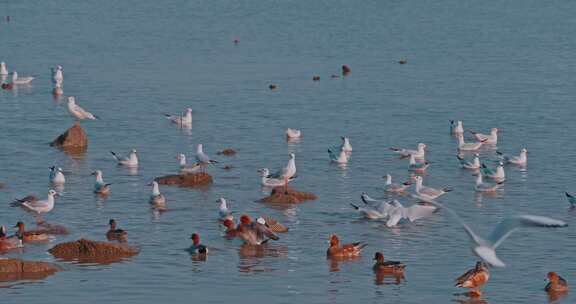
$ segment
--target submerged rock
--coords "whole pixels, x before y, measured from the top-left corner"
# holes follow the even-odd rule
[[[0,262],[0,281],[4,281],[33,280],[41,280],[57,272],[62,270],[60,267],[54,264],[46,262],[30,261],[26,261],[19,259],[2,259]]]
[[[51,146],[62,148],[68,148],[83,149],[87,148],[88,144],[88,140],[85,132],[81,127],[79,122],[76,122],[72,127],[52,141]]]
[[[64,226],[59,224],[44,222],[37,224],[37,231],[48,234],[53,235],[67,235],[70,233],[68,229]]]
[[[55,246],[48,251],[55,257],[65,260],[75,260],[84,263],[110,263],[120,261],[125,258],[139,254],[140,248],[126,244],[115,243],[95,241],[85,239],[81,239],[77,241],[62,243]]]
[[[187,174],[169,175],[156,178],[155,181],[162,185],[175,185],[183,187],[196,187],[209,185],[213,183],[212,177],[208,174],[203,172],[198,172],[200,173]]]
[[[235,155],[237,153],[234,149],[230,148],[227,148],[221,151],[217,152],[218,155],[231,156]]]
[[[275,187],[269,196],[262,199],[261,198],[261,202],[269,203],[288,204],[292,204],[301,203],[308,200],[316,200],[317,196],[313,193],[301,192],[296,191],[290,187],[286,188],[282,186],[280,187]]]

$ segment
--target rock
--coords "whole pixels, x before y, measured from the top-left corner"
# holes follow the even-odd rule
[[[77,121],[73,126],[54,140],[50,145],[55,147],[64,148],[68,148],[83,149],[87,148],[88,144],[88,140],[85,132]]]
[[[59,224],[55,224],[46,222],[42,222],[37,224],[37,231],[48,234],[53,235],[67,235],[70,233],[68,229],[64,226]]]
[[[187,174],[169,175],[156,178],[155,177],[155,181],[162,185],[175,185],[183,187],[196,187],[209,185],[213,183],[212,177],[208,174],[203,172],[198,172],[200,173]]]
[[[55,257],[65,260],[74,260],[83,263],[111,263],[123,260],[125,258],[139,254],[140,250],[138,247],[130,246],[127,244],[93,241],[85,239],[81,239],[77,241],[62,243],[55,246],[48,251]]]
[[[2,259],[0,262],[0,281],[36,280],[41,280],[57,272],[62,270],[60,267],[54,264],[46,262],[26,261],[19,259]]]
[[[274,187],[270,195],[270,196],[261,199],[261,202],[269,203],[292,204],[301,203],[308,200],[316,200],[317,196],[313,193],[301,192],[296,191],[289,187],[288,188],[282,187]]]
[[[234,149],[230,148],[227,148],[221,151],[217,152],[218,155],[231,156],[235,155],[237,153]]]

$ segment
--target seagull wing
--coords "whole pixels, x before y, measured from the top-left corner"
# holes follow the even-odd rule
[[[449,208],[444,205],[433,200],[425,200],[425,202],[429,203],[437,207],[437,208],[444,209],[450,213],[463,227],[465,231],[473,242],[476,244],[486,244],[487,241],[482,238],[475,233],[461,218],[455,211],[450,208]]]
[[[488,239],[491,243],[494,248],[496,248],[513,232],[517,229],[521,227],[565,227],[568,225],[563,221],[543,216],[529,215],[520,215],[506,218],[496,226]]]

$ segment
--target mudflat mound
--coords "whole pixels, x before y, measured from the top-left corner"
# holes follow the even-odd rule
[[[77,122],[65,132],[52,141],[53,142],[49,145],[60,148],[64,148],[85,149],[88,145],[88,141],[87,136],[85,132],[81,126],[79,122]]]
[[[292,204],[301,203],[308,200],[316,200],[317,198],[316,194],[305,192],[299,192],[289,187],[288,188],[282,187],[274,187],[269,196],[262,199],[261,198],[261,202],[269,203],[288,204]]]
[[[85,239],[80,239],[80,240],[58,244],[49,250],[50,253],[57,258],[65,260],[76,260],[83,263],[110,263],[122,260],[122,259],[136,255],[140,252],[140,248],[126,244],[115,243],[107,242],[93,241]]]
[[[174,185],[182,187],[196,187],[209,185],[213,183],[212,177],[208,173],[202,172],[198,172],[200,173],[187,174],[169,175],[156,178],[155,181],[162,185]]]

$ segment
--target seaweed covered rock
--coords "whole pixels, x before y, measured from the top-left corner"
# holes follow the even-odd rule
[[[76,260],[80,262],[93,263],[107,263],[119,261],[125,258],[137,255],[141,250],[137,247],[124,244],[107,242],[93,241],[85,239],[81,239],[77,241],[62,243],[55,246],[48,251],[55,257],[65,260]]]
[[[85,132],[78,121],[72,127],[52,141],[51,146],[61,148],[86,149],[88,145],[88,141],[87,136]]]
[[[197,187],[209,185],[213,183],[212,177],[208,173],[202,172],[198,172],[200,173],[187,174],[169,175],[156,178],[155,180],[158,184],[165,185],[174,185],[182,187]]]
[[[60,267],[54,264],[46,262],[30,261],[26,261],[19,259],[2,259],[0,262],[0,281],[36,280],[41,280],[57,272],[62,270]]]
[[[308,200],[316,200],[317,198],[316,194],[305,192],[299,192],[289,187],[287,188],[283,187],[275,187],[269,196],[262,199],[261,198],[261,202],[269,203],[288,204],[292,204],[301,203]]]

